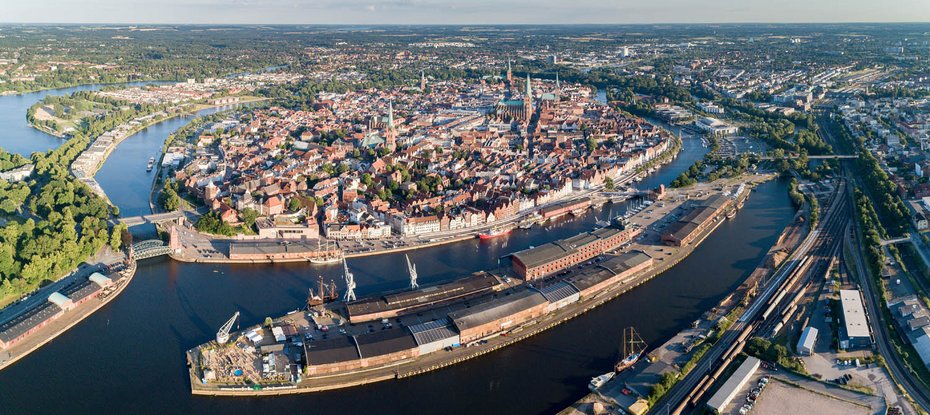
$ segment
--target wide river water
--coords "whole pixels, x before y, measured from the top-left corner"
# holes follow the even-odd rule
[[[580,317],[517,344],[458,365],[411,378],[336,391],[290,396],[254,398],[195,397],[190,394],[184,351],[213,338],[218,327],[237,310],[242,313],[242,326],[260,323],[267,316],[277,316],[301,306],[318,275],[339,280],[341,267],[314,267],[304,264],[270,265],[212,265],[179,263],[166,258],[141,261],[133,283],[115,300],[61,336],[0,373],[0,414],[80,414],[257,413],[434,414],[462,414],[485,413],[532,414],[556,412],[586,394],[589,378],[609,370],[616,358],[623,327],[635,326],[649,344],[661,344],[733,290],[750,273],[794,214],[783,182],[773,180],[758,187],[736,218],[723,224],[691,256],[663,275]],[[607,211],[598,212],[548,227],[514,231],[508,238],[489,241],[470,240],[409,253],[417,265],[421,285],[445,281],[482,269],[494,269],[500,256],[590,229],[598,218],[607,217]],[[166,137],[189,119],[173,119],[152,127],[123,142],[96,176],[109,198],[128,216],[147,213],[151,173],[144,172],[147,159],[157,153]],[[0,98],[0,147],[26,153],[55,147],[60,141],[25,127],[24,110],[47,93],[61,94],[80,88]],[[394,254],[351,260],[360,296],[405,287],[408,278],[403,256]],[[643,188],[666,184],[706,152],[698,139],[685,139],[679,157],[637,185]]]

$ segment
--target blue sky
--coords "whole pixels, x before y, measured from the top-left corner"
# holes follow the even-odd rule
[[[460,24],[611,23],[798,22],[930,22],[930,0],[354,0],[0,0],[3,4],[0,21],[7,22],[142,23],[190,23],[369,24]]]

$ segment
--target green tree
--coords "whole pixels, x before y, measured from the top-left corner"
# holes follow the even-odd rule
[[[614,181],[611,177],[607,177],[604,181],[604,185],[606,190],[610,191],[614,191],[615,189],[615,185]]]
[[[125,224],[119,223],[113,227],[109,243],[112,249],[116,251],[119,251],[121,247],[123,239],[123,233],[127,232],[128,228]]]
[[[252,208],[244,208],[239,214],[241,220],[245,223],[247,227],[251,228],[254,224],[256,220],[259,215],[258,211]]]
[[[297,211],[301,208],[302,204],[298,197],[292,197],[288,202],[288,208],[291,212],[295,212]]]

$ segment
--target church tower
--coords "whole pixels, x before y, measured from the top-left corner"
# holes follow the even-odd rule
[[[507,70],[506,77],[508,85],[513,85],[513,81],[511,65],[511,60],[508,58]]]
[[[529,73],[527,75],[525,92],[524,101],[524,113],[528,123],[532,116],[533,102],[532,92],[531,85],[531,79]]]
[[[425,92],[427,84],[427,81],[425,76],[425,72],[422,70],[421,69],[420,89],[420,90]]]
[[[396,147],[396,131],[394,125],[393,108],[392,101],[389,101],[388,118],[385,135],[385,147],[391,152],[395,151]]]

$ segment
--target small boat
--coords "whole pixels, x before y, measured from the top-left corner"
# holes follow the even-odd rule
[[[646,348],[646,344],[633,327],[629,327],[623,331],[623,344],[621,358],[615,365],[615,372],[619,373],[633,366],[642,356]]]
[[[478,234],[478,237],[483,240],[486,239],[491,239],[509,234],[513,230],[508,228],[492,228],[490,231]]]
[[[592,392],[595,391],[612,379],[615,375],[615,372],[609,372],[602,375],[592,378],[589,384],[589,388]]]
[[[153,170],[155,159],[154,157],[150,157],[150,158],[148,161],[146,170],[147,172],[151,172]]]
[[[732,209],[734,210],[729,211],[726,216],[727,219],[734,219],[737,213],[737,209]]]

